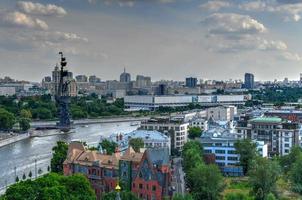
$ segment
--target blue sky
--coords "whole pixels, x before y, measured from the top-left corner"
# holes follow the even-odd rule
[[[302,69],[301,25],[302,7],[302,2],[295,0],[264,0],[260,1],[250,0],[213,0],[209,1],[193,0],[54,0],[26,1],[0,0],[0,67],[2,76],[8,75],[18,79],[40,81],[43,76],[50,75],[52,69],[58,60],[57,51],[64,51],[68,60],[70,70],[77,74],[98,75],[102,80],[117,79],[124,67],[133,75],[140,74],[152,76],[153,80],[168,79],[183,80],[187,76],[195,76],[199,78],[223,80],[234,79],[242,79],[244,72],[254,73],[257,80],[268,80],[288,78],[297,80]]]

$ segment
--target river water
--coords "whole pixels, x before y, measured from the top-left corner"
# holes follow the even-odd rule
[[[76,126],[74,130],[73,129],[71,133],[65,134],[31,138],[14,143],[0,148],[0,193],[3,192],[7,185],[13,184],[16,178],[15,173],[21,181],[23,174],[28,175],[31,170],[32,174],[32,177],[35,177],[35,171],[39,171],[43,170],[41,174],[47,173],[47,169],[50,164],[50,160],[52,156],[52,147],[55,146],[57,141],[64,141],[69,142],[73,140],[78,140],[85,141],[90,146],[97,146],[101,136],[106,137],[114,133],[125,133],[130,132],[138,128],[138,126],[131,126],[131,122],[120,122],[116,123],[109,123],[93,124],[86,126]],[[59,130],[47,130],[53,133]],[[37,172],[37,177],[39,174]]]

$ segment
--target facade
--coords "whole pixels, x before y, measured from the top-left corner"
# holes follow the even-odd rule
[[[237,107],[233,106],[222,106],[218,107],[212,107],[207,109],[207,119],[211,119],[215,121],[230,121],[234,120],[234,116],[237,115]]]
[[[101,79],[94,75],[93,75],[89,76],[89,77],[88,81],[89,79],[89,83],[95,84],[96,83],[100,83],[101,81]]]
[[[295,110],[291,109],[289,110],[269,110],[265,112],[264,113],[265,116],[272,117],[280,117],[280,118],[296,122],[302,123],[302,111],[300,110]]]
[[[192,77],[188,77],[187,79],[186,77],[186,87],[188,87],[193,88],[197,86],[197,78]]]
[[[250,73],[245,73],[245,80],[244,85],[246,89],[253,89],[254,87],[254,75]]]
[[[204,132],[203,133],[200,139],[201,144],[204,148],[204,153],[207,154],[214,154],[215,156],[215,161],[217,165],[223,169],[224,167],[237,165],[239,162],[239,156],[236,152],[234,145],[236,141],[242,139],[239,134],[234,133],[230,130],[219,127],[217,127]],[[267,157],[267,150],[268,144],[263,141],[253,141],[256,143],[257,151],[258,151],[260,156],[265,157]]]
[[[207,131],[208,129],[208,121],[206,119],[200,118],[196,118],[198,119],[194,119],[190,121],[190,127],[198,127],[204,131]]]
[[[120,82],[125,83],[130,83],[131,81],[131,75],[128,73],[126,73],[126,69],[124,67],[124,71],[120,76]]]
[[[168,195],[168,191],[171,181],[171,176],[169,160],[169,156],[164,149],[156,149],[158,150],[149,149],[143,152],[136,153],[132,148],[128,148],[123,155],[119,152],[115,153],[112,155],[106,155],[96,151],[87,150],[81,142],[73,142],[69,145],[67,158],[63,164],[64,175],[67,176],[77,173],[83,174],[87,177],[95,191],[97,199],[101,199],[102,193],[114,191],[114,189],[118,181],[123,183],[124,189],[127,189],[143,199],[152,199],[159,200]]]
[[[152,119],[145,121],[141,122],[141,125],[140,129],[145,130],[156,130],[170,137],[171,145],[171,150],[175,149],[179,151],[181,151],[183,146],[187,141],[188,139],[188,135],[189,123],[187,122],[172,120],[168,118],[155,118],[157,119]]]
[[[12,96],[16,94],[16,90],[15,87],[10,87],[3,85],[5,86],[0,85],[0,96]]]
[[[77,75],[75,78],[77,82],[88,82],[88,77],[85,75]]]
[[[141,75],[137,75],[135,84],[136,88],[151,88],[151,77],[149,77]]]
[[[289,121],[276,117],[259,117],[252,119],[245,122],[239,122],[236,128],[238,134],[242,135],[243,138],[249,138],[253,140],[262,141],[268,144],[268,151],[269,157],[276,155],[282,156],[287,155],[292,147],[299,144],[299,136],[300,128],[298,123]]]
[[[144,142],[144,148],[167,148],[169,153],[170,153],[171,147],[171,143],[170,138],[166,135],[158,131],[152,130],[154,131],[142,130],[136,130],[129,133],[121,134],[114,134],[109,137],[109,140],[114,142],[117,143],[119,148],[122,152],[127,150],[129,146],[129,141],[132,139],[137,138],[141,138]]]
[[[145,95],[133,95],[131,96],[125,96],[124,100],[126,109],[127,108],[141,110],[155,110],[161,107],[183,107],[193,103],[195,104],[199,104],[203,106],[227,105],[244,105],[246,101],[251,99],[251,95],[167,95],[163,96]]]

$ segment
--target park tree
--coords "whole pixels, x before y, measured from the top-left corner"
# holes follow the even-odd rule
[[[302,156],[302,151],[301,147],[297,146],[293,146],[295,147],[292,147],[290,153],[287,155],[283,156],[279,158],[279,161],[284,173],[287,173],[291,171],[292,166],[298,159],[298,158]]]
[[[223,178],[219,169],[216,165],[209,165],[201,164],[189,170],[187,177],[188,186],[189,186],[191,194],[192,194],[194,199],[212,200],[216,200],[220,199],[221,195],[222,190],[223,191],[224,187],[223,182]]]
[[[53,156],[51,160],[51,171],[54,172],[59,173],[63,173],[63,162],[66,160],[68,148],[68,144],[62,141],[58,141],[56,146],[55,146],[52,148]]]
[[[204,164],[203,163],[202,155],[203,149],[201,145],[198,141],[188,141],[183,147],[182,154],[184,171],[187,172],[192,168],[193,168],[200,164]],[[192,162],[193,161],[195,162]]]
[[[302,194],[302,155],[298,156],[292,165],[290,172],[289,171],[290,179],[289,177],[292,186],[292,190],[297,193]]]
[[[252,188],[252,190],[255,195],[256,200],[266,200],[268,194],[277,192],[276,191],[276,183],[279,177],[281,171],[278,162],[274,160],[269,160],[265,158],[259,157],[253,162],[251,169],[250,167],[250,169],[248,174],[249,176],[249,181]]]
[[[107,154],[110,155],[114,153],[118,145],[116,144],[118,143],[112,142],[111,141],[104,139],[106,140],[101,140],[103,141],[99,144],[104,151],[106,151]]]
[[[257,155],[256,144],[249,139],[246,139],[242,140],[237,140],[234,145],[237,153],[240,155],[240,164],[243,168],[244,173],[245,175],[248,171],[250,167],[252,162],[256,159]]]
[[[177,194],[173,196],[173,200],[193,200],[193,198],[190,194],[180,195],[182,194]]]
[[[30,110],[24,109],[23,108],[20,112],[20,118],[24,118],[31,119],[32,118],[32,114]]]
[[[14,114],[2,108],[0,108],[0,129],[5,130],[7,130],[12,129],[12,128],[15,123],[15,118]]]
[[[56,199],[65,200],[73,199],[76,200],[95,200],[96,198],[95,194],[91,187],[89,182],[86,177],[80,174],[75,175],[66,177],[55,173],[51,173],[35,180],[28,180],[17,183],[9,187],[6,191],[4,195],[4,199],[9,200],[30,200],[34,199],[49,200],[58,200]]]
[[[190,127],[188,132],[189,132],[188,138],[189,137],[191,139],[199,138],[202,134],[202,129],[199,127]]]
[[[26,131],[30,129],[30,119],[28,118],[20,118],[19,120],[19,124],[20,128],[22,131]]]
[[[132,138],[131,140],[130,138],[129,145],[130,146],[133,148],[135,152],[139,152],[140,150],[140,148],[144,148],[144,142],[142,138]]]

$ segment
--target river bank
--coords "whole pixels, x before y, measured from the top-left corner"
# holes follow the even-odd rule
[[[63,133],[59,131],[58,132],[42,131],[38,131],[32,130],[39,127],[54,126],[56,125],[56,121],[35,121],[37,122],[32,122],[31,125],[32,129],[27,133],[15,135],[12,135],[11,137],[1,140],[0,141],[0,148],[7,145],[17,142],[21,140],[27,139],[31,137],[44,137],[53,135],[68,134],[72,133],[72,131],[67,133]],[[131,122],[147,120],[151,117],[130,117],[126,116],[128,117],[121,117],[105,118],[89,119],[75,120],[74,122],[74,126],[82,126],[94,124],[111,123]]]

